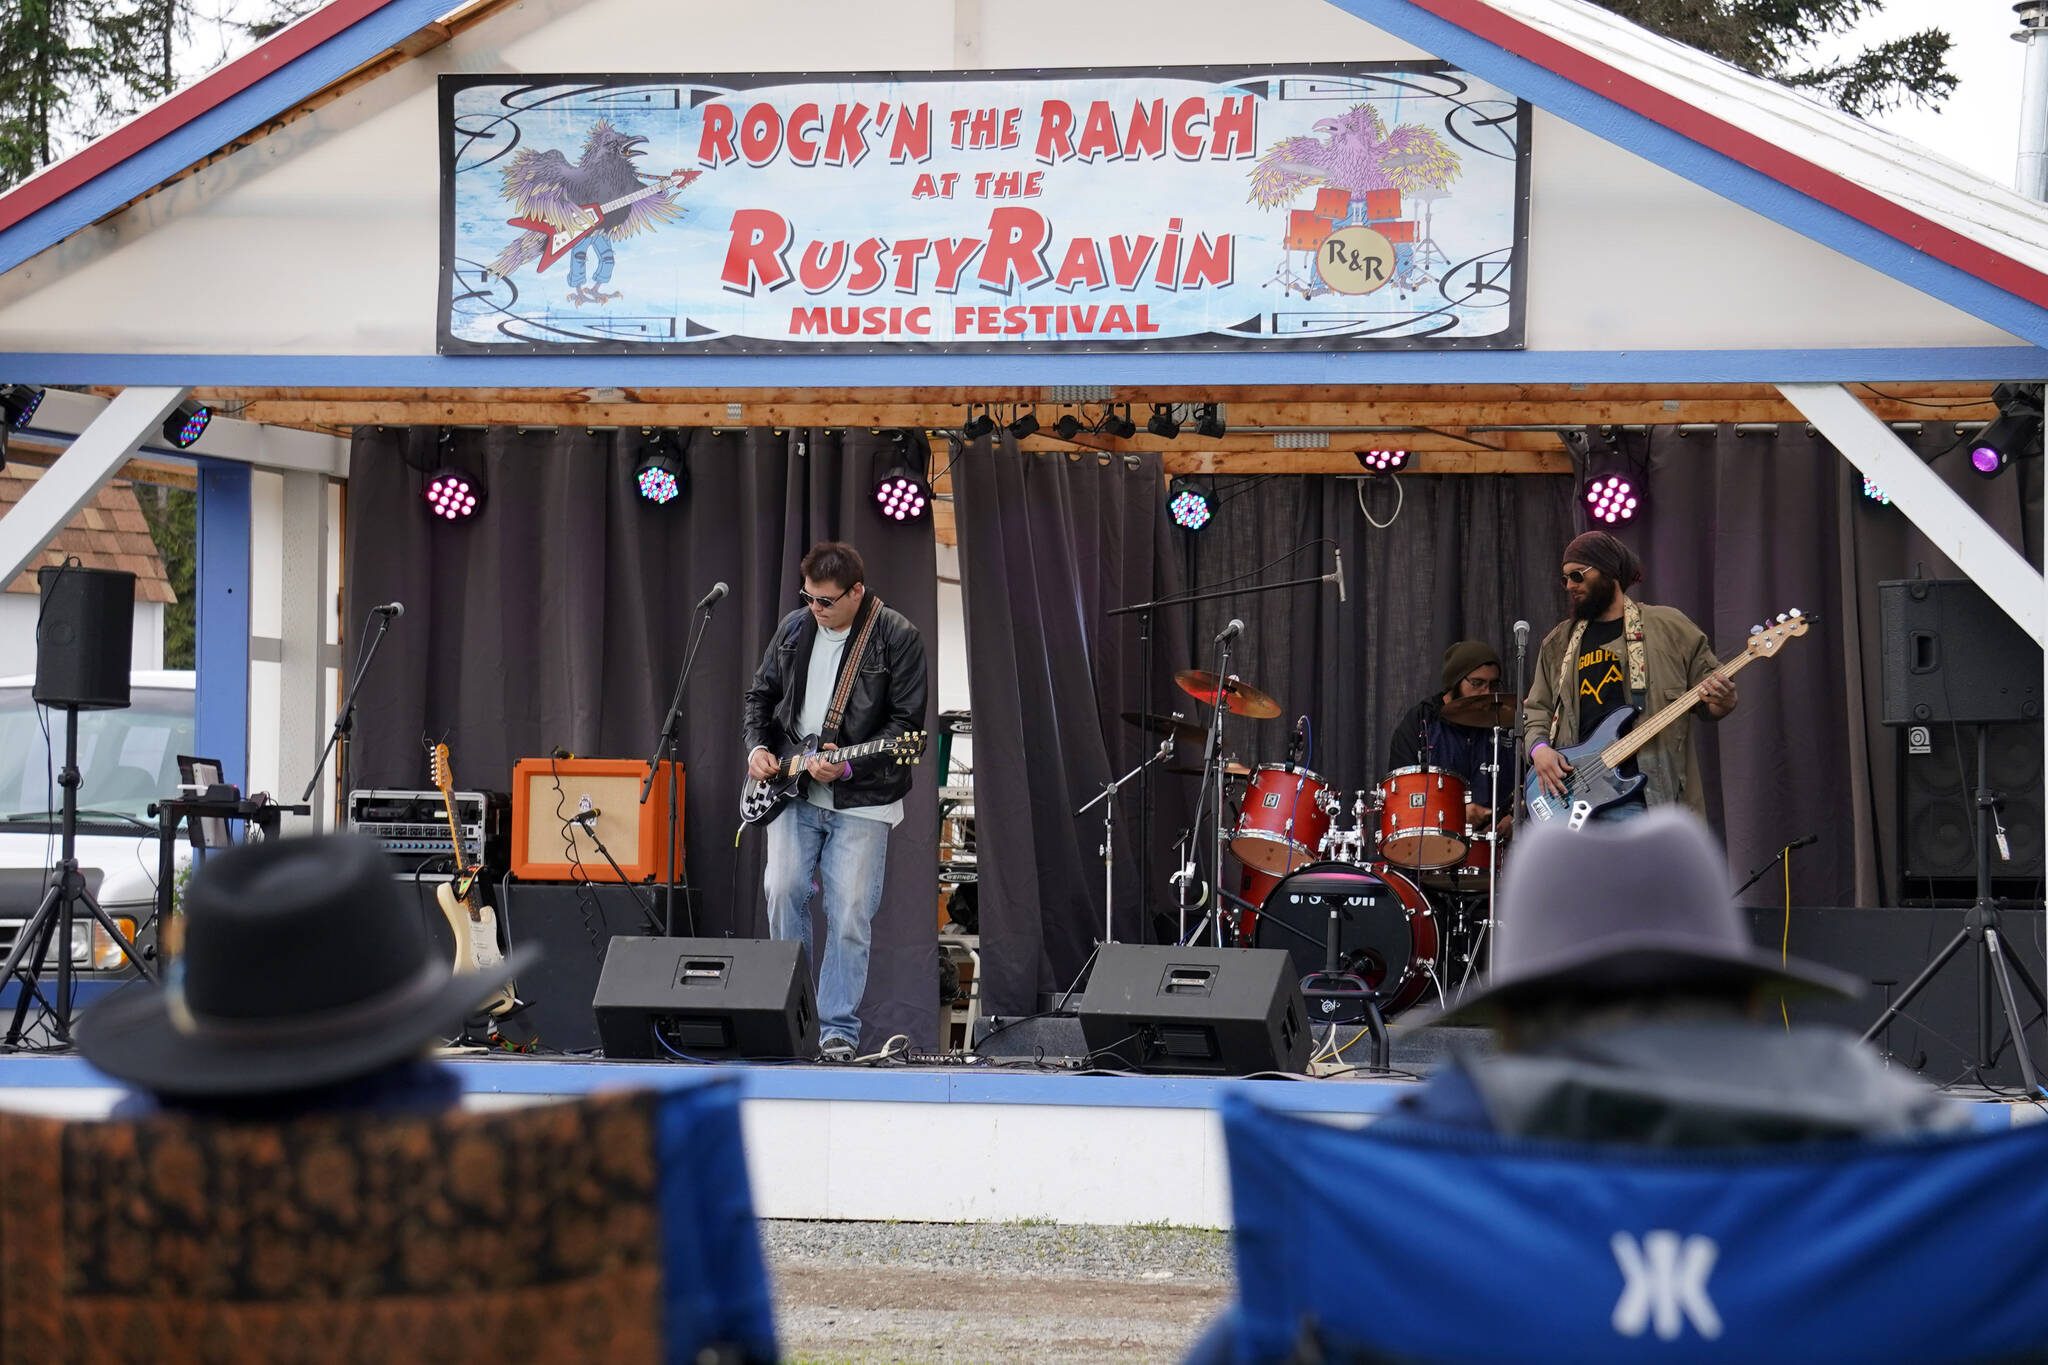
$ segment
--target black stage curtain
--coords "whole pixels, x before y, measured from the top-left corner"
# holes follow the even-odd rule
[[[644,759],[654,747],[684,653],[695,601],[720,579],[732,585],[707,632],[686,695],[684,841],[702,935],[765,937],[760,835],[734,840],[742,772],[741,699],[775,623],[798,604],[799,559],[813,541],[843,537],[862,550],[871,588],[920,628],[936,661],[936,560],[929,523],[887,524],[871,508],[872,463],[882,439],[864,432],[734,430],[685,432],[691,487],[683,501],[660,508],[638,498],[632,475],[647,438],[638,432],[555,430],[358,429],[351,446],[346,577],[349,638],[371,604],[402,599],[407,611],[388,636],[360,696],[350,776],[355,787],[427,786],[423,739],[447,740],[458,784],[507,789],[513,762],[561,747],[580,755]],[[865,1047],[901,1032],[925,1049],[937,1046],[936,789],[927,762],[906,803],[906,818],[892,839],[863,1015]],[[449,464],[484,476],[487,502],[471,524],[436,524],[421,504],[426,472]]]
[[[1742,880],[1794,837],[1818,833],[1821,843],[1792,855],[1791,894],[1795,904],[1897,905],[1906,891],[1897,884],[1897,732],[1881,724],[1881,630],[1876,584],[1887,579],[1964,576],[1896,509],[1863,496],[1861,474],[1804,424],[1680,433],[1673,428],[1622,437],[1624,452],[1647,464],[1647,496],[1636,524],[1622,534],[1645,559],[1644,599],[1680,606],[1705,630],[1725,660],[1741,648],[1751,626],[1795,606],[1823,617],[1815,630],[1737,676],[1742,706],[1725,724],[1699,726],[1711,815],[1725,833],[1733,873]],[[2040,566],[2041,468],[2036,461],[2020,461],[1994,482],[1974,475],[1953,423],[1927,422],[1918,435],[1901,436],[2005,539]],[[1783,903],[1785,880],[1775,870],[1744,898],[1754,904]]]
[[[1194,711],[1170,680],[1187,650],[1182,612],[1164,611],[1153,627],[1154,685],[1146,703],[1138,620],[1107,616],[1108,610],[1177,591],[1158,454],[1106,456],[1019,452],[1006,434],[969,447],[953,467],[975,736],[977,841],[984,1011],[1016,1015],[1037,1009],[1040,994],[1071,987],[1104,927],[1101,809],[1077,817],[1078,808],[1156,749],[1157,740],[1120,720],[1121,711]],[[1141,806],[1135,781],[1118,795],[1116,938],[1145,941],[1136,888]],[[1184,779],[1162,777],[1156,784],[1149,841],[1154,906],[1162,904],[1173,832],[1185,821]]]
[[[1457,639],[1478,638],[1497,646],[1510,687],[1515,675],[1512,622],[1529,620],[1528,658],[1531,669],[1542,632],[1566,607],[1556,570],[1558,551],[1571,534],[1571,480],[1566,476],[1418,475],[1364,480],[1336,477],[1252,477],[1215,480],[1213,522],[1196,533],[1180,532],[1191,589],[1288,581],[1328,570],[1334,548],[1343,554],[1346,602],[1326,583],[1223,599],[1194,608],[1192,667],[1216,669],[1214,638],[1233,617],[1246,623],[1229,669],[1280,702],[1278,719],[1227,718],[1225,736],[1240,759],[1253,764],[1285,761],[1298,717],[1309,717],[1308,767],[1346,794],[1374,785],[1385,772],[1392,728],[1415,702],[1441,691],[1441,655]]]

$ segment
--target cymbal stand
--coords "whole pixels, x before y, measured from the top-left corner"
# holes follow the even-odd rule
[[[1469,985],[1493,923],[1494,908],[1497,903],[1497,887],[1502,848],[1500,837],[1500,768],[1502,728],[1497,722],[1492,729],[1491,750],[1489,766],[1489,826],[1479,835],[1492,846],[1488,869],[1487,908],[1478,921],[1478,930],[1468,950],[1458,989],[1461,994]]]
[[[1104,805],[1104,837],[1100,849],[1104,866],[1105,906],[1104,932],[1100,942],[1115,942],[1113,927],[1116,796],[1121,787],[1143,774],[1154,764],[1170,758],[1175,748],[1175,736],[1170,730],[1163,740],[1157,752],[1121,777],[1105,783],[1102,791],[1075,812],[1076,819],[1099,804]]]
[[[1224,812],[1226,793],[1223,740],[1223,718],[1228,709],[1227,700],[1236,683],[1229,671],[1232,632],[1227,630],[1217,638],[1218,658],[1218,695],[1212,710],[1210,731],[1205,750],[1205,784],[1213,781],[1214,792],[1212,877],[1211,882],[1216,894],[1216,912],[1213,926],[1214,946],[1223,947],[1223,929],[1221,907],[1226,837]]]

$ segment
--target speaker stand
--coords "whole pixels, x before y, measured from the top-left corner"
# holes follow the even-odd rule
[[[1977,946],[1977,1053],[1970,1071],[1979,1085],[1994,1089],[1989,1076],[1992,1064],[1990,997],[1994,983],[2024,1085],[2030,1096],[2046,1095],[2028,1044],[2012,980],[2016,975],[2039,1009],[2048,1015],[2048,1001],[2021,961],[2008,955],[2004,948],[1999,903],[1991,894],[1991,855],[2000,798],[1988,785],[1988,727],[1980,723],[1976,728],[1978,763],[1976,845],[1976,899],[1962,927],[1862,1036],[1865,1043],[1873,1042],[1967,942]]]
[[[72,928],[82,908],[123,950],[144,980],[156,980],[132,941],[91,895],[76,858],[77,791],[82,779],[77,764],[78,706],[65,704],[65,761],[58,780],[63,792],[60,826],[60,856],[41,904],[19,930],[0,973],[0,983],[19,981],[20,990],[10,1024],[2,1042],[9,1048],[18,1047],[25,1033],[31,999],[38,1001],[59,1042],[69,1044],[72,1000]],[[54,1003],[40,989],[39,980],[53,937],[60,946],[57,959],[58,980]]]

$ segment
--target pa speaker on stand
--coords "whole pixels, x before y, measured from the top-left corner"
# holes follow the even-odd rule
[[[18,979],[21,989],[4,1041],[9,1048],[22,1042],[32,1001],[44,1009],[57,1042],[69,1042],[72,998],[72,924],[81,913],[90,915],[123,951],[142,977],[155,978],[134,944],[91,895],[76,859],[76,833],[81,774],[78,765],[78,713],[82,710],[123,709],[129,705],[128,669],[132,653],[134,574],[85,568],[72,561],[38,570],[37,678],[32,692],[36,703],[65,711],[65,760],[58,779],[61,788],[60,853],[41,904],[19,931],[0,971],[0,984]],[[53,942],[57,943],[57,990],[54,1002],[41,989],[39,978]]]
[[[1976,755],[1973,799],[1975,898],[1962,927],[1864,1033],[1864,1042],[1874,1041],[1967,943],[1977,959],[1977,1047],[1971,1074],[1984,1085],[1999,1050],[1993,1043],[1993,1009],[2001,1011],[2028,1098],[2047,1097],[2025,1036],[2025,1023],[2014,987],[2015,979],[2029,993],[2036,1008],[2048,1012],[2042,988],[2006,945],[1999,901],[1993,896],[1995,846],[2001,863],[2011,860],[2005,794],[1992,785],[1991,727],[2041,719],[2042,654],[2033,641],[1972,582],[1914,580],[1879,583],[1883,662],[1882,718],[1887,725],[1939,727],[1966,724],[1974,728]]]

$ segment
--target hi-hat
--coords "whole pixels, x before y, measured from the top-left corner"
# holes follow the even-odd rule
[[[1442,717],[1445,721],[1475,728],[1490,728],[1496,725],[1512,729],[1519,707],[1519,700],[1511,694],[1493,692],[1476,696],[1455,698],[1443,704]]]
[[[1202,670],[1184,670],[1175,673],[1175,683],[1188,695],[1211,705],[1219,705],[1235,714],[1251,718],[1273,718],[1281,715],[1282,707],[1277,700],[1235,677],[1220,678],[1216,673]]]
[[[1203,771],[1202,756],[1207,743],[1207,727],[1177,717],[1131,711],[1121,712],[1123,720],[1149,733],[1163,736],[1171,732],[1175,740],[1175,751],[1163,765],[1165,771],[1178,774],[1197,775]],[[1225,776],[1236,777],[1248,776],[1252,769],[1226,752],[1224,766]]]

